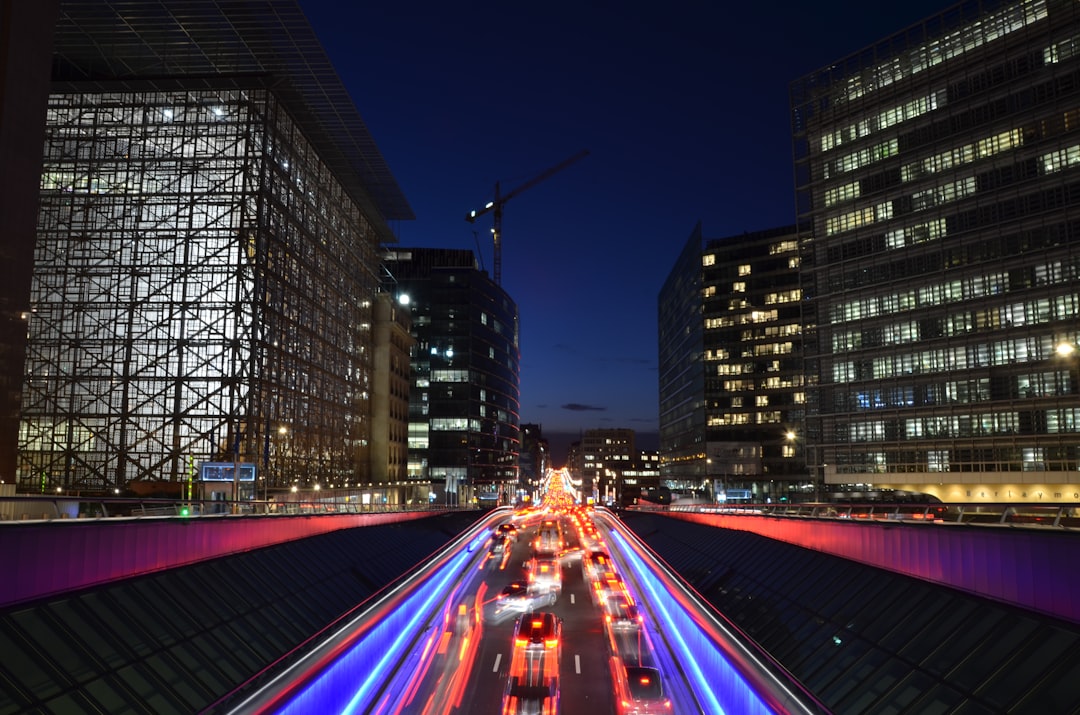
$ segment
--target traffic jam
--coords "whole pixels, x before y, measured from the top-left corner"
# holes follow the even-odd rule
[[[664,678],[655,660],[644,614],[620,571],[593,519],[593,509],[576,503],[556,473],[540,505],[516,511],[494,530],[479,568],[486,571],[485,581],[495,594],[481,604],[483,622],[489,627],[513,623],[500,711],[506,715],[518,713],[557,713],[575,706],[561,700],[572,693],[563,684],[564,674],[582,672],[582,657],[596,661],[597,653],[575,653],[567,664],[563,642],[573,640],[594,652],[596,623],[602,624],[603,642],[601,657],[606,662],[614,713],[636,715],[673,712],[671,702],[665,693]],[[573,592],[566,596],[568,582],[574,585]],[[498,658],[495,666],[502,672]]]

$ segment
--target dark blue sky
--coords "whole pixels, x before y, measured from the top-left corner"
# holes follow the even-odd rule
[[[559,463],[565,453],[563,433],[577,434],[583,429],[625,427],[652,434],[658,426],[657,293],[697,220],[708,237],[722,237],[794,223],[788,96],[789,83],[950,6],[947,2],[868,3],[863,0],[728,3],[715,1],[617,2],[344,3],[339,0],[301,0],[301,4],[418,219],[395,225],[402,246],[476,248],[486,270],[493,271],[490,214],[472,225],[463,216],[492,199],[496,180],[505,193],[585,148],[591,154],[505,203],[503,221],[502,284],[518,304],[521,318],[521,421],[541,424]]]

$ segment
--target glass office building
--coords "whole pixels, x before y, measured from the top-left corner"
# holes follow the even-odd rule
[[[473,252],[464,249],[392,248],[384,253],[384,266],[394,282],[394,289],[408,296],[412,314],[412,333],[416,342],[412,356],[408,438],[408,480],[430,485],[432,498],[440,503],[463,504],[476,500],[508,503],[517,488],[520,450],[520,355],[517,305],[484,271],[479,270]]]
[[[63,2],[55,39],[53,89],[49,100],[19,440],[20,491],[111,491],[138,481],[186,482],[201,462],[242,462],[255,465],[262,488],[285,484],[339,486],[367,481],[370,473],[373,301],[379,286],[378,245],[394,238],[385,221],[412,218],[411,212],[296,2],[271,0],[241,4]]]
[[[803,463],[805,393],[801,338],[800,236],[793,225],[718,239],[704,239],[699,224],[688,240],[660,294],[660,450],[662,478],[672,487],[705,487],[719,500],[758,501],[807,498],[812,493]]]
[[[950,501],[1072,501],[1080,498],[1080,399],[1078,392],[1080,281],[1080,9],[1073,1],[1025,0],[961,4],[792,83],[791,94],[798,220],[813,225],[803,256],[803,299],[812,320],[808,326],[807,367],[820,383],[809,395],[811,465],[828,484],[865,484],[926,492]]]

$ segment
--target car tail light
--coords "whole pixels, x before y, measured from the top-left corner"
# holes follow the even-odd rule
[[[548,648],[555,648],[558,644],[558,638],[550,639],[545,641],[545,646]]]

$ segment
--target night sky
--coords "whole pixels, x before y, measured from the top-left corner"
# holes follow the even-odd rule
[[[520,307],[521,422],[541,424],[558,465],[565,459],[566,445],[585,429],[626,427],[638,431],[640,447],[655,448],[658,423],[657,296],[677,256],[698,220],[706,237],[722,237],[794,224],[788,90],[791,82],[949,7],[950,2],[917,0],[889,5],[852,0],[818,2],[560,2],[533,3],[357,2],[299,0],[418,219],[393,225],[402,246],[465,248],[476,250],[484,268],[493,273],[491,213],[470,225],[463,217],[492,199],[497,180],[504,194],[584,149],[590,154],[506,202],[503,216],[502,285]]]

